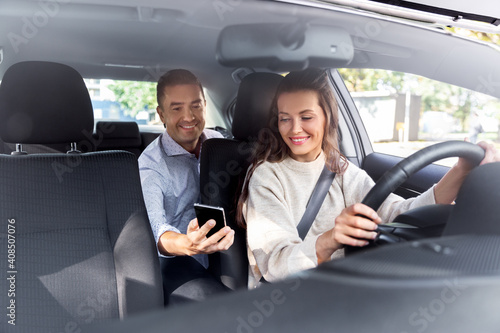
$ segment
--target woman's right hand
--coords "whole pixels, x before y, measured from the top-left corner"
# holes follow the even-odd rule
[[[382,222],[380,218],[373,209],[361,203],[358,203],[345,208],[335,220],[335,224],[334,228],[320,235],[316,243],[316,251],[318,260],[318,264],[329,260],[332,254],[337,250],[341,248],[345,245],[361,247],[367,245],[369,240],[373,240],[376,236],[377,225]]]

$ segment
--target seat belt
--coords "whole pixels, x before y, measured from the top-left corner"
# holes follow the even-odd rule
[[[323,203],[327,193],[337,173],[331,172],[331,171],[325,166],[318,180],[306,206],[306,209],[297,227],[300,239],[304,240],[304,239],[308,232]],[[263,276],[259,281],[262,283],[268,283]]]
[[[306,209],[297,227],[299,235],[299,237],[303,240],[307,234],[324,201],[331,185],[337,173],[331,172],[331,171],[325,166],[318,180],[309,200],[307,204]]]

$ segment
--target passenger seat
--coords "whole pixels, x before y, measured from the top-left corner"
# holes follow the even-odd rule
[[[48,62],[31,61],[18,63],[7,69],[0,86],[0,136],[4,142],[17,144],[16,154],[0,156],[0,219],[2,226],[0,233],[0,268],[5,275],[0,281],[0,289],[5,292],[0,299],[0,307],[13,317],[3,315],[1,332],[77,332],[86,324],[127,317],[140,312],[163,307],[162,284],[155,242],[150,227],[142,194],[136,156],[126,151],[78,153],[76,142],[86,142],[93,128],[93,111],[88,92],[80,74],[66,65]],[[34,154],[23,153],[22,144],[73,144],[70,153]],[[15,326],[5,323],[15,318]],[[16,292],[7,295],[9,288]]]

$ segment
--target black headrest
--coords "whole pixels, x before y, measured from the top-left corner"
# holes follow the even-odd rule
[[[483,165],[476,168],[468,175],[461,187],[457,196],[456,203],[453,207],[445,229],[442,235],[475,234],[500,234],[500,162],[496,162]]]
[[[5,142],[12,143],[41,144],[78,142],[84,140],[93,132],[93,110],[89,94],[81,75],[74,69],[66,65],[50,62],[30,61],[15,64],[6,71],[0,86],[0,136]]]
[[[273,73],[251,73],[243,78],[240,84],[236,101],[232,129],[233,136],[239,140],[255,140],[260,130],[267,125],[268,117],[272,102],[276,91],[279,84],[283,78],[281,75]]]
[[[102,138],[101,146],[105,146],[109,145],[115,147],[119,147],[120,145],[124,147],[140,147],[142,142],[140,133],[139,128],[137,123],[132,121],[128,122],[123,121],[100,121],[96,123],[96,134],[98,139]]]

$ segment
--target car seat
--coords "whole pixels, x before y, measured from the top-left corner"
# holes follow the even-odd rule
[[[134,153],[138,159],[142,151],[141,147],[142,145],[142,141],[138,125],[136,122],[131,121],[127,122],[123,121],[100,121],[96,123],[96,130],[93,138],[96,140],[96,151],[113,150],[115,149],[128,151]]]
[[[223,207],[226,213],[226,222],[235,232],[234,244],[226,251],[209,255],[209,270],[231,289],[246,288],[248,277],[248,264],[246,242],[246,230],[238,226],[235,219],[236,206],[239,195],[238,191],[251,161],[252,147],[258,136],[260,130],[266,126],[272,101],[277,88],[283,77],[273,73],[253,73],[244,77],[240,84],[236,100],[232,130],[234,139],[211,139],[204,142],[201,153],[200,162],[200,187],[202,203]]]
[[[122,151],[79,153],[77,141],[83,146],[90,145],[88,136],[93,127],[93,111],[88,92],[80,74],[68,66],[51,62],[30,61],[15,64],[6,71],[0,86],[0,136],[5,142],[18,144],[14,155],[0,155],[0,219],[2,227],[0,231],[0,268],[11,280],[1,279],[0,287],[5,293],[0,299],[0,307],[8,312],[2,323],[1,332],[48,332],[78,331],[83,325],[115,318],[121,318],[150,309],[163,307],[162,285],[156,248],[143,200],[136,157],[131,153]],[[72,149],[68,153],[34,154],[23,153],[23,143],[71,143]]]

